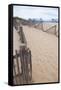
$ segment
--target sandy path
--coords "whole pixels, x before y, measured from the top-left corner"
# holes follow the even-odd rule
[[[41,31],[42,30],[36,30],[38,29],[27,27],[29,26],[23,26],[23,30],[27,41],[27,44],[31,51],[32,55],[32,79],[34,83],[38,83],[53,82],[57,82],[58,80],[58,38],[54,35],[49,34]]]

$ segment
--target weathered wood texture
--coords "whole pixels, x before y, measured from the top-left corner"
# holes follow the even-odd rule
[[[16,63],[17,65],[15,66],[15,62],[13,66],[13,70],[14,70],[14,75],[13,75],[15,80],[14,80],[14,84],[28,84],[31,83],[31,80],[32,80],[32,62],[31,62],[31,51],[28,49],[23,48],[20,50],[19,56],[16,50],[16,55],[14,56],[14,58],[16,60]],[[19,60],[21,64],[19,65]],[[17,58],[20,58],[20,59]],[[20,71],[21,68],[21,71]],[[20,68],[20,67],[22,67]],[[20,65],[21,65],[21,66]],[[16,67],[16,68],[15,68]],[[17,69],[17,70],[16,70]]]

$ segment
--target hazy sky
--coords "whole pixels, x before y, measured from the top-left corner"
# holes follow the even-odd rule
[[[40,19],[41,18],[45,20],[49,20],[53,18],[56,19],[58,19],[58,8],[50,8],[42,7],[38,7],[24,6],[14,6],[13,11],[13,16],[17,16],[25,19],[32,18]]]

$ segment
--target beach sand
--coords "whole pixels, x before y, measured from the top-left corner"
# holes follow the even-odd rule
[[[35,28],[27,26],[23,26],[23,31],[25,35],[25,37],[27,41],[27,48],[28,46],[31,51],[32,57],[32,83],[43,83],[54,82],[58,82],[58,37],[55,36],[55,35],[44,32],[41,30],[39,30]],[[19,39],[17,31],[14,30],[13,40],[14,42],[13,46],[14,48],[13,47],[14,52],[13,55],[15,55],[15,50],[17,49],[19,52],[19,48],[21,43],[20,44]]]
[[[23,30],[27,41],[27,46],[30,48],[32,56],[32,79],[33,83],[38,83],[53,82],[57,82],[58,80],[58,39],[55,35],[49,34],[40,30],[30,27],[32,28],[30,28],[27,26],[23,26]]]

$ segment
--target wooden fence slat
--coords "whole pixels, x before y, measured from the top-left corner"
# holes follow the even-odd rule
[[[32,66],[31,55],[31,51],[29,51],[30,59],[30,68],[31,80],[32,78]]]
[[[20,55],[21,65],[21,69],[22,79],[22,83],[24,83],[24,58],[23,54],[24,56],[23,51],[24,50],[20,49]]]
[[[29,78],[31,81],[32,77],[32,66],[31,55],[31,51],[29,49],[28,53],[28,57],[29,63],[30,68],[29,66],[30,78]]]
[[[14,75],[15,82],[13,83],[17,84],[16,72],[15,67],[13,62],[13,68],[15,76]]]
[[[19,81],[17,82],[21,82],[20,78],[21,80],[20,75],[19,64],[18,60],[17,51],[16,49],[15,53],[16,51],[16,57],[17,67],[19,79],[18,78]]]
[[[27,50],[25,50],[25,59],[24,57],[25,63],[25,78],[27,84],[28,82],[29,73],[28,68],[28,59],[27,54]]]

